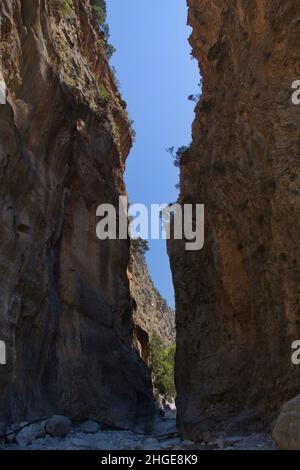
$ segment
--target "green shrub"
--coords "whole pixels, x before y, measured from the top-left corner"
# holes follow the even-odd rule
[[[138,237],[139,238],[135,238],[131,239],[131,244],[132,250],[134,253],[138,253],[144,255],[149,249],[148,241]]]
[[[108,40],[110,36],[109,25],[107,23],[103,23],[101,26],[101,29],[104,35],[106,41],[108,41]]]
[[[101,105],[105,106],[106,105],[109,103],[110,99],[110,95],[108,91],[105,87],[104,85],[100,85],[99,90],[99,97]]]
[[[123,107],[125,111],[127,108],[127,104],[126,99],[125,101],[122,97],[120,101],[122,107]]]
[[[181,166],[184,153],[187,151],[189,147],[187,146],[182,146],[178,148],[176,151],[174,146],[167,149],[166,150],[167,152],[171,154],[171,155],[174,159],[174,163],[173,161],[175,167],[179,167]]]
[[[100,27],[101,25],[101,30],[104,36],[104,42],[103,46],[105,50],[108,60],[110,59],[116,50],[113,45],[109,43],[109,39],[110,33],[108,24],[106,23],[107,11],[106,0],[91,0],[91,4],[94,18]]]
[[[109,61],[112,56],[116,51],[115,47],[110,43],[106,43],[105,46],[105,51],[108,59]]]
[[[154,384],[158,392],[162,395],[168,398],[174,398],[176,394],[175,384],[174,379],[174,371],[175,353],[176,347],[175,342],[168,346],[165,346],[161,338],[157,335],[153,335],[150,341],[151,351],[150,362],[150,366],[153,372],[154,380]]]
[[[102,48],[103,48],[107,58],[109,60],[115,52],[116,50],[112,44],[108,43],[106,39],[101,39],[98,41],[98,45]],[[112,71],[115,76],[115,70],[112,66]],[[117,80],[117,78],[115,77],[116,82]]]
[[[56,9],[58,13],[65,17],[70,16],[72,13],[71,0],[51,0],[51,6]]]
[[[97,22],[101,25],[103,25],[105,22],[107,14],[107,10],[106,1],[104,0],[91,0],[91,4],[94,17]]]
[[[101,7],[94,5],[93,7],[92,5],[93,14],[95,18],[100,25],[104,23],[105,19],[105,16],[103,11]]]
[[[133,142],[135,142],[136,138],[136,132],[133,126],[134,126],[134,122],[133,120],[129,120],[129,126],[130,132]]]

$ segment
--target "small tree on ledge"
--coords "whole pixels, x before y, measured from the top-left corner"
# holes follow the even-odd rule
[[[148,241],[138,237],[139,238],[135,238],[131,239],[131,244],[133,253],[138,253],[142,255],[145,255],[146,252],[149,251],[149,246]]]

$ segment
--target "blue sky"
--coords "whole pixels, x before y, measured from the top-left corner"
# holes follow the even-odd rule
[[[134,125],[137,135],[135,144],[127,160],[125,178],[130,202],[148,204],[155,203],[168,203],[177,201],[178,192],[175,186],[178,181],[178,171],[173,164],[172,158],[165,150],[172,146],[178,147],[189,144],[191,140],[191,126],[194,116],[194,103],[187,99],[188,95],[199,93],[199,74],[196,61],[190,59],[190,47],[187,40],[191,29],[186,25],[187,11],[186,0],[107,0],[108,16],[107,20],[110,27],[110,41],[117,50],[110,62],[115,66],[123,97],[127,101],[130,118],[134,120]],[[147,254],[147,262],[155,285],[171,306],[174,306],[174,292],[165,241],[149,240],[150,250]]]

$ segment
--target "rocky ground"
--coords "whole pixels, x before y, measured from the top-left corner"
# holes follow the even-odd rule
[[[182,450],[186,449],[195,450],[206,450],[210,449],[221,450],[276,450],[275,445],[270,435],[258,433],[247,436],[220,436],[216,439],[207,433],[200,445],[186,440],[182,440],[176,426],[176,422],[174,413],[164,420],[157,419],[152,433],[148,435],[136,433],[130,431],[112,430],[104,430],[98,423],[91,421],[86,422],[79,426],[73,426],[68,418],[55,416],[40,423],[28,425],[21,423],[15,429],[25,426],[23,430],[2,439],[0,450]]]

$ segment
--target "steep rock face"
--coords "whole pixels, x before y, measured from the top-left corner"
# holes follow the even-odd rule
[[[96,236],[96,207],[103,202],[118,205],[118,196],[125,193],[123,179],[124,163],[132,142],[128,119],[105,55],[103,37],[93,22],[89,0],[67,1],[72,10],[59,7],[63,2],[39,0],[5,0],[0,3],[1,53],[0,69],[7,87],[7,103],[0,106],[0,202],[1,208],[0,261],[0,336],[7,344],[7,365],[0,368],[1,409],[0,420],[19,420],[54,412],[64,413],[79,419],[91,418],[120,426],[148,425],[152,420],[153,403],[150,373],[133,346],[132,306],[127,271],[129,260],[129,241],[99,241]]]
[[[154,285],[149,272],[144,255],[136,250],[132,252],[130,267],[131,268],[130,285],[131,294],[133,299],[134,307],[135,343],[144,361],[148,364],[150,356],[150,341],[152,334],[161,338],[165,345],[175,342],[175,313],[173,309],[168,306],[166,302],[161,296]]]
[[[242,429],[253,419],[263,422],[285,401],[297,393],[300,384],[299,369],[291,364],[291,342],[300,336],[299,259],[300,208],[299,189],[299,142],[300,108],[291,103],[292,82],[300,77],[299,57],[300,37],[300,4],[295,0],[250,0],[189,0],[189,23],[193,29],[190,41],[203,78],[203,95],[196,109],[196,117],[193,127],[193,143],[181,160],[181,203],[205,203],[205,246],[201,252],[185,252],[183,243],[174,241],[168,244],[176,293],[177,336],[176,379],[177,384],[179,421],[186,435],[196,439],[202,430],[218,425],[222,427],[231,417],[239,415],[246,420]]]

